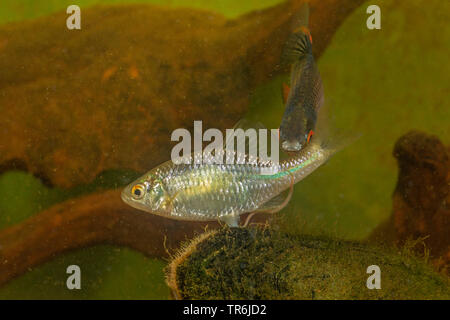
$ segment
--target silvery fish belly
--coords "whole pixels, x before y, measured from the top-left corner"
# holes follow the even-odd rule
[[[276,205],[277,201],[271,202],[284,191],[320,166],[330,154],[317,145],[311,144],[292,158],[277,164],[268,163],[222,164],[175,164],[169,161],[153,169],[126,187],[122,193],[122,199],[128,204],[141,210],[171,218],[186,220],[221,220],[232,226],[236,226],[240,215],[247,212],[262,211]]]
[[[256,210],[274,194],[280,193],[286,186],[285,179],[265,179],[260,167],[248,164],[230,165],[209,165],[174,167],[170,174],[166,176],[165,181],[168,194],[173,196],[172,207],[172,216],[201,220],[222,218]]]

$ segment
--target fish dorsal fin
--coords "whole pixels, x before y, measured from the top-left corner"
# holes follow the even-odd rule
[[[251,159],[257,162],[258,158],[258,149],[260,137],[260,129],[265,129],[267,133],[268,144],[269,144],[271,131],[267,129],[267,128],[263,123],[245,118],[243,118],[236,123],[232,130],[234,130],[234,134],[232,136],[227,130],[226,134],[225,147],[227,151],[230,150],[235,153],[235,160],[240,159],[247,158],[246,162]],[[236,136],[241,134],[245,134],[244,149],[240,144]],[[251,132],[247,130],[252,129]],[[237,130],[243,130],[240,132]],[[232,146],[232,148],[228,147]]]
[[[248,119],[249,118],[242,118],[234,125],[233,129],[241,129],[246,130],[251,128],[258,129],[267,129],[265,125],[262,122]]]

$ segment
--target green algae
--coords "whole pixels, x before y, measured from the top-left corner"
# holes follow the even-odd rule
[[[266,228],[225,228],[197,244],[177,266],[176,271],[177,289],[182,298],[189,299],[450,299],[450,285],[448,279],[438,274],[423,260],[417,258],[406,252],[397,252],[390,248],[378,247],[353,241],[346,241],[314,236],[294,236]],[[368,277],[367,268],[372,265],[380,266],[381,273],[381,289],[368,289],[366,283]]]
[[[53,260],[34,268],[22,276],[13,280],[0,288],[0,300],[11,299],[164,299],[169,297],[169,291],[164,283],[162,270],[165,264],[162,260],[150,259],[135,251],[128,249],[102,245],[82,249],[59,255]],[[81,290],[69,290],[66,285],[66,280],[70,275],[65,272],[69,265],[78,265],[81,270]]]
[[[0,175],[0,229],[8,227],[18,223],[45,209],[50,207],[50,206],[68,199],[103,190],[118,188],[124,186],[130,181],[138,177],[138,173],[128,170],[112,170],[104,172],[95,178],[91,183],[68,189],[58,188],[46,186],[43,182],[29,173],[16,170],[12,170]]]

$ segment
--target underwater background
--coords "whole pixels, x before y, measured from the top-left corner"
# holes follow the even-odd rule
[[[366,1],[344,21],[317,62],[324,83],[326,102],[330,107],[337,126],[356,135],[362,133],[361,138],[335,155],[327,164],[296,185],[293,197],[288,206],[279,213],[281,229],[293,233],[324,234],[339,238],[361,240],[369,236],[374,229],[389,217],[392,211],[392,196],[397,180],[398,169],[392,151],[398,138],[413,128],[438,136],[444,144],[450,145],[449,105],[445,98],[450,90],[450,74],[448,64],[450,44],[450,2],[434,0],[395,1]],[[167,261],[147,258],[140,253],[127,248],[99,245],[62,254],[0,287],[0,299],[30,298],[39,299],[169,299],[169,289],[165,283],[163,269]],[[20,171],[8,171],[0,174],[0,228],[9,227],[59,202],[98,190],[121,187],[136,177],[138,173],[124,169],[102,173],[92,183],[68,189],[55,187],[49,188],[33,175]],[[103,4],[147,3],[178,7],[200,8],[218,12],[230,19],[257,9],[266,8],[281,2],[277,0],[167,1],[118,1],[76,1],[82,10],[90,5]],[[248,117],[260,119],[269,129],[278,127],[284,111],[280,89],[283,82],[288,83],[290,76],[286,73],[271,80],[257,88],[252,94]],[[38,18],[65,9],[73,1],[23,1],[3,0],[0,6],[0,24]],[[83,271],[83,290],[66,290],[66,265],[77,264]],[[368,30],[365,23],[367,18],[366,9],[369,4],[379,4],[382,14],[382,30]]]

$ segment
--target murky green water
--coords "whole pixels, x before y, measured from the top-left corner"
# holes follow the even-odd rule
[[[412,129],[418,129],[437,135],[446,144],[450,144],[449,117],[449,106],[445,96],[450,90],[450,74],[447,64],[450,45],[450,28],[448,21],[449,3],[444,1],[377,1],[369,2],[380,5],[382,14],[382,31],[370,31],[365,26],[367,2],[354,12],[340,28],[318,63],[325,88],[326,103],[330,105],[336,126],[356,135],[362,132],[362,137],[337,154],[326,165],[297,185],[292,201],[281,213],[284,227],[291,232],[335,235],[342,238],[362,239],[391,214],[391,196],[397,179],[397,166],[391,152],[395,141],[403,134]],[[164,283],[162,269],[166,262],[145,257],[128,249],[99,246],[62,255],[16,279],[0,289],[0,298],[168,298],[169,292]],[[123,172],[106,174],[88,186],[81,186],[71,190],[49,189],[36,178],[24,172],[7,172],[0,176],[0,228],[8,227],[58,202],[103,188],[110,188],[125,184]],[[280,92],[281,84],[289,79],[288,74],[274,78],[253,93],[249,117],[261,119],[268,127],[278,127],[284,110]],[[20,1],[4,0],[0,6],[0,22],[19,21],[44,15],[65,8],[71,1]],[[153,0],[143,2],[211,9],[232,17],[254,9],[269,6],[279,2],[275,0],[228,1],[184,0],[171,1]],[[66,278],[65,266],[75,262],[83,267],[85,288],[76,292],[68,290],[63,286]],[[85,1],[77,1],[80,6],[102,3],[124,3],[128,1]],[[128,173],[125,177],[133,177],[136,173]]]

